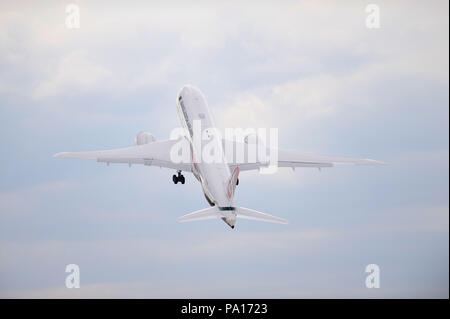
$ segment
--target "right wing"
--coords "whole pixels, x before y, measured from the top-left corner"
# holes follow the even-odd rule
[[[293,168],[298,167],[313,167],[318,168],[327,167],[331,167],[335,164],[373,165],[385,165],[384,162],[368,159],[364,159],[345,157],[329,156],[325,156],[309,154],[289,149],[272,149],[266,148],[266,154],[273,152],[278,152],[277,161],[275,164],[279,167],[289,167]],[[223,140],[225,150],[228,148],[233,151],[233,159],[229,161],[230,170],[234,170],[238,165],[241,171],[261,169],[268,166],[269,162],[262,162],[256,159],[254,155],[250,161],[248,154],[257,150],[253,144],[252,148],[249,144],[235,141]],[[236,153],[240,149],[243,153],[242,159],[238,160]]]
[[[163,140],[161,141],[156,141],[151,143],[123,148],[108,150],[89,151],[79,152],[64,152],[55,154],[54,157],[59,158],[84,159],[91,160],[95,160],[99,162],[137,164],[150,165],[190,172],[192,171],[192,167],[191,163],[176,163],[171,160],[170,152],[173,145],[180,140]]]
[[[287,149],[278,149],[278,166],[283,167],[331,167],[335,164],[342,164],[365,165],[374,166],[385,165],[385,163],[377,160],[356,158],[336,156],[330,156],[316,155],[304,153],[295,150]]]

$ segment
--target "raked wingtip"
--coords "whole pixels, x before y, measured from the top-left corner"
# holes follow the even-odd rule
[[[365,158],[364,163],[358,164],[356,165],[369,166],[384,166],[389,165],[385,162],[371,159],[366,159]]]
[[[277,223],[282,224],[289,224],[289,221],[284,219],[282,219],[280,218]]]
[[[60,153],[53,154],[53,158],[63,158],[66,153],[67,155],[67,152],[58,152]]]

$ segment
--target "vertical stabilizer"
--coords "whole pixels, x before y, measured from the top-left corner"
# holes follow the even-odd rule
[[[231,199],[234,197],[234,194],[240,170],[238,165],[234,169],[232,174],[229,180],[228,180],[226,189],[228,198]]]

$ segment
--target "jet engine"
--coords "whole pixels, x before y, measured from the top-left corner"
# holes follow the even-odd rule
[[[138,145],[148,144],[156,141],[155,137],[149,132],[146,131],[142,131],[138,133],[135,138],[135,144]]]

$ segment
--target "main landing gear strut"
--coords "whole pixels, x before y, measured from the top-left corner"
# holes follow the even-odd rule
[[[172,181],[173,179],[174,184],[178,184],[176,183],[181,182],[181,184],[185,184],[185,178],[181,173],[181,171],[178,171],[177,175],[173,175]]]

